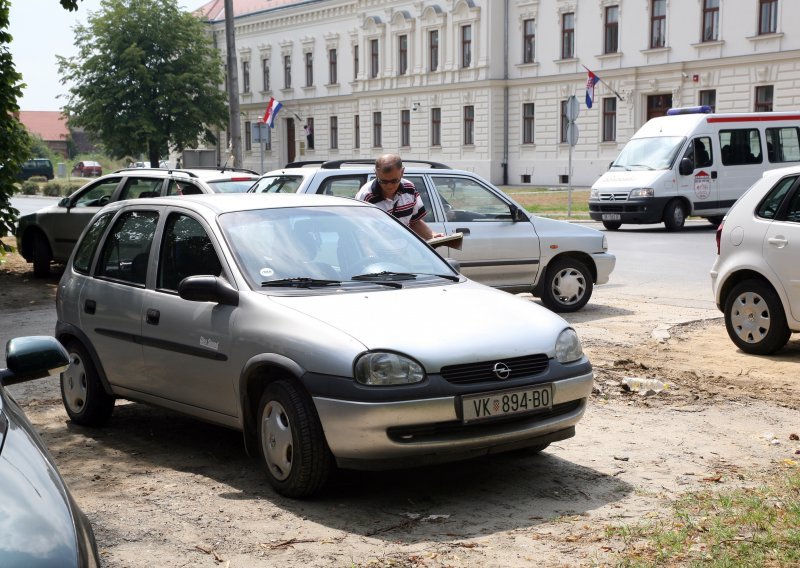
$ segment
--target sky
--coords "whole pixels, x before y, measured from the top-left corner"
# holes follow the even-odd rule
[[[11,0],[9,32],[12,36],[11,50],[16,70],[21,73],[25,84],[22,98],[18,101],[20,110],[57,111],[66,103],[66,99],[57,96],[67,94],[67,86],[60,84],[56,55],[68,57],[78,54],[74,44],[73,28],[77,22],[86,24],[88,13],[99,10],[102,0],[81,0],[77,11],[70,12],[62,8],[59,0]],[[205,4],[209,0],[178,0],[178,5],[187,10],[193,10]]]

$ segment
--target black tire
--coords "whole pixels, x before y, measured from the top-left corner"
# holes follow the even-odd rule
[[[311,496],[322,490],[333,469],[333,458],[327,445],[320,422],[309,396],[288,380],[280,380],[270,384],[263,393],[259,406],[257,430],[260,450],[269,482],[278,494],[293,498],[302,498]]]
[[[769,284],[759,280],[751,279],[738,283],[727,295],[724,305],[724,315],[727,332],[732,341],[743,351],[750,354],[763,355],[771,354],[785,346],[792,334],[787,324],[786,317],[780,298]]]
[[[622,223],[621,221],[607,221],[603,220],[602,223],[605,228],[606,229],[610,231],[615,231],[619,229],[621,227]]]
[[[665,208],[663,218],[664,224],[667,230],[672,232],[681,230],[685,224],[687,214],[685,206],[680,200],[676,199],[669,202]]]
[[[550,309],[555,312],[573,312],[582,308],[590,299],[593,289],[593,282],[591,273],[581,261],[567,256],[554,261],[548,266],[542,291],[542,302]]]
[[[45,278],[50,276],[51,253],[49,244],[44,234],[37,232],[33,234],[32,243],[32,252],[33,270],[35,278]]]
[[[707,217],[707,219],[712,226],[716,228],[721,224],[724,218],[723,214],[718,216],[715,216]]]
[[[65,408],[72,422],[85,426],[96,427],[106,424],[111,417],[116,399],[107,393],[103,387],[91,357],[81,343],[76,340],[71,340],[65,346],[69,355],[70,365],[61,375],[60,381],[62,400]]]

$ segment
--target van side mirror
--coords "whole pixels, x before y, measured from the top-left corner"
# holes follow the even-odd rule
[[[691,175],[694,170],[694,162],[689,158],[683,158],[679,164],[679,174],[684,176]]]

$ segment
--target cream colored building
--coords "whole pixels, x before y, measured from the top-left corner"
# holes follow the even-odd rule
[[[383,152],[398,152],[404,157],[440,161],[456,168],[474,171],[497,184],[567,185],[570,154],[564,110],[568,96],[575,95],[580,103],[577,141],[571,152],[573,185],[589,185],[605,170],[627,140],[649,117],[662,114],[671,106],[712,105],[717,112],[783,111],[800,109],[800,33],[791,22],[800,22],[800,1],[790,0],[234,0],[238,75],[245,165],[257,170],[273,170],[291,160],[370,159]],[[261,119],[270,96],[283,103],[263,157],[248,128]],[[201,9],[209,20],[216,44],[225,52],[224,19],[221,0],[214,0]],[[599,77],[591,110],[585,104],[587,68]],[[313,149],[303,129],[312,121]]]

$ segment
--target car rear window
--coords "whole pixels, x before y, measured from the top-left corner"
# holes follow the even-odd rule
[[[244,193],[257,181],[257,177],[238,177],[224,180],[212,181],[207,182],[214,192],[219,193]]]

